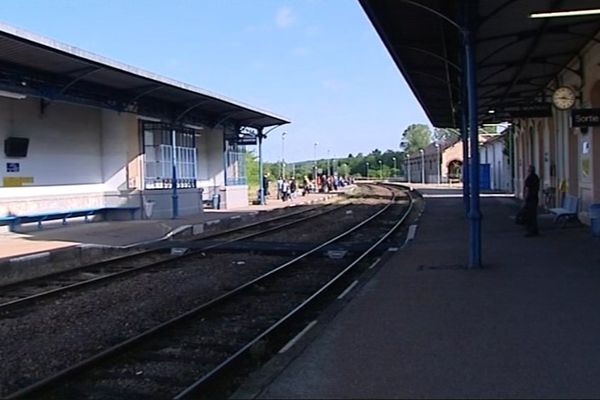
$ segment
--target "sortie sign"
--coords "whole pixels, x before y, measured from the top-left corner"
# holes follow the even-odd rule
[[[600,108],[591,108],[589,109],[573,109],[571,113],[572,119],[572,127],[579,127],[600,126]]]

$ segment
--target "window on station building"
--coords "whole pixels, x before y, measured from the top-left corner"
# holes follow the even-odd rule
[[[143,139],[144,159],[144,189],[173,189],[173,164],[175,164],[177,188],[195,188],[197,184],[197,152],[195,142],[195,130],[187,128],[179,128],[174,131],[166,124],[145,121],[141,121],[140,125]],[[176,142],[173,150],[173,140]],[[173,157],[175,157],[175,163],[173,163]]]
[[[241,146],[235,143],[231,143],[227,140],[226,153],[227,170],[226,175],[227,176],[226,185],[247,185],[246,164],[246,151],[245,146]]]

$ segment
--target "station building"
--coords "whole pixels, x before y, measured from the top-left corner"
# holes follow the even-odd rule
[[[463,132],[463,153],[478,163],[494,155],[483,152],[476,157],[467,140],[473,120],[480,125],[488,123],[510,123],[506,166],[498,169],[497,185],[504,188],[510,187],[518,197],[522,196],[528,166],[533,164],[540,178],[543,191],[551,194],[548,206],[559,206],[566,194],[577,197],[579,220],[589,224],[591,205],[600,203],[600,5],[597,0],[552,1],[548,0],[397,0],[359,0],[400,70],[434,126],[441,128],[456,128]],[[476,238],[479,209],[471,217]],[[469,110],[471,101],[475,111]]]
[[[454,138],[442,143],[431,143],[419,151],[412,154],[407,154],[406,161],[407,178],[409,182],[420,183],[440,183],[459,182],[461,177],[461,171],[463,155],[462,152],[462,146],[458,138]]]
[[[433,142],[418,151],[411,154],[407,154],[406,161],[407,177],[410,182],[427,183],[458,183],[462,181],[463,151],[462,143],[459,136],[452,136],[446,140],[439,142]],[[481,128],[479,136],[479,144],[486,155],[488,150],[484,148],[485,144],[492,139],[496,139],[501,135],[491,134]],[[488,163],[487,156],[482,162]]]
[[[483,143],[480,147],[480,163],[489,165],[489,177],[490,189],[498,191],[502,191],[508,193],[514,192],[512,173],[512,161],[510,157],[510,153],[512,148],[508,141],[512,139],[510,128],[505,130],[500,134],[496,135]]]
[[[219,193],[222,209],[248,205],[248,190],[245,173],[244,146],[255,144],[264,137],[265,128],[290,123],[285,118],[198,88],[93,54],[2,23],[0,27],[0,141],[5,147],[0,153],[2,176],[0,191],[0,217],[39,212],[112,206],[139,206],[140,210],[151,203],[153,217],[164,218],[202,213],[204,201]]]
[[[521,196],[528,164],[535,166],[543,187],[552,194],[552,206],[558,206],[566,193],[579,198],[579,218],[584,222],[589,222],[589,206],[600,201],[600,35],[596,34],[574,54],[572,58],[544,89],[544,96],[540,96],[540,105],[545,101],[553,104],[537,111],[540,115],[526,118],[513,119],[515,156],[516,160],[515,183],[517,194]],[[596,16],[595,25],[599,25],[600,16]]]

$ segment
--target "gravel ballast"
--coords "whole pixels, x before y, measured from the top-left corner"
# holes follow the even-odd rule
[[[290,257],[240,254],[211,254],[175,261],[170,268],[143,273],[78,293],[72,293],[21,311],[21,314],[9,312],[1,317],[0,334],[1,341],[0,356],[3,366],[0,376],[0,395],[6,395],[86,358],[110,346],[153,327],[253,278],[287,261]],[[298,242],[306,241],[315,242],[323,241],[374,212],[373,204],[377,204],[377,200],[366,200],[363,206],[353,207],[351,212],[330,213],[306,224],[300,223],[284,232],[274,233],[260,240]]]

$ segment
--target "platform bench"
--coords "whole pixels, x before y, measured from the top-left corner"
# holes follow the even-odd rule
[[[11,225],[15,219],[17,217],[11,216],[2,216],[4,217],[0,217],[0,226],[9,225]]]
[[[62,219],[62,224],[67,226],[67,218],[84,217],[85,223],[90,222],[89,217],[101,214],[106,220],[106,215],[108,212],[119,211],[128,211],[133,221],[135,213],[141,207],[125,206],[122,207],[105,207],[82,209],[59,211],[52,211],[30,214],[0,217],[0,225],[9,225],[9,229],[12,233],[20,225],[26,223],[37,222],[38,229],[43,229],[42,221],[57,220]]]
[[[566,194],[563,202],[562,207],[556,208],[550,208],[549,212],[555,215],[554,222],[557,223],[562,220],[562,227],[564,227],[568,220],[577,220],[577,214],[579,199],[572,195]]]

